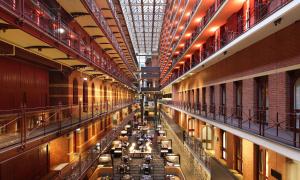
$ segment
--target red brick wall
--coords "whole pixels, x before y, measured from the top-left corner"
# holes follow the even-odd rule
[[[249,109],[252,110],[253,110],[254,106],[254,100],[255,86],[254,88],[255,83],[253,78],[249,79],[247,79],[242,81],[242,96],[243,106],[243,110],[245,113],[243,114],[243,118],[247,117],[248,118],[249,118]],[[251,115],[253,113],[251,112],[250,112]]]
[[[288,77],[287,73],[283,72],[281,73],[273,74],[269,76],[268,77],[269,97],[269,115],[270,113],[269,120],[270,125],[274,125],[277,119],[276,115],[278,112],[278,121],[282,121],[286,120],[286,113],[289,109],[289,104],[287,100],[289,99],[288,82]],[[284,127],[285,127],[285,123],[280,124]]]
[[[300,54],[299,50],[300,46],[300,37],[297,35],[300,29],[300,21],[282,30],[232,55],[218,63],[209,67],[202,71],[181,82],[178,86],[178,90],[195,88],[199,86],[220,82],[233,78],[237,78],[243,76],[254,75],[252,74],[263,72],[293,65],[296,65],[300,63]],[[280,42],[280,45],[277,43]]]
[[[234,83],[232,82],[228,83],[226,83],[226,107],[227,105],[226,112],[227,116],[231,116],[232,114],[232,109],[234,105]]]

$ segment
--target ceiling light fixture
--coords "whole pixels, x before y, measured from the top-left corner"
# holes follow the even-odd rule
[[[195,22],[198,23],[203,19],[200,17],[196,19]]]
[[[58,28],[57,31],[58,33],[63,34],[65,31],[66,30],[62,28]]]

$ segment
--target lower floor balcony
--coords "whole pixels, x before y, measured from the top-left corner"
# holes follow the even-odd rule
[[[271,112],[266,108],[258,108],[246,109],[241,106],[233,107],[224,106],[216,107],[215,105],[211,105],[196,103],[190,103],[173,101],[163,102],[163,103],[171,107],[174,107],[192,114],[200,118],[201,117],[210,121],[219,123],[227,125],[264,138],[283,144],[287,146],[296,148],[300,148],[300,134],[299,127],[300,119],[299,114],[295,113],[287,113],[281,114],[278,112]]]
[[[78,105],[61,105],[48,107],[36,108],[31,108],[21,107],[20,109],[16,109],[7,111],[1,111],[0,118],[0,149],[2,149],[13,146],[25,146],[26,143],[33,142],[34,139],[57,133],[58,134],[64,134],[70,130],[79,128],[83,124],[85,124],[94,119],[101,118],[105,119],[101,124],[101,126],[105,127],[109,124],[111,120],[105,117],[109,114],[122,109],[130,106],[136,102],[131,102],[127,101],[113,106],[109,103],[95,104],[90,105],[84,104],[79,103]]]

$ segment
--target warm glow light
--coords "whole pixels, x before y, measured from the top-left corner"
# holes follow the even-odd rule
[[[175,39],[178,39],[179,37],[180,36],[176,36]]]
[[[57,31],[58,33],[63,34],[65,31],[66,30],[62,28],[58,28]]]
[[[183,47],[184,47],[184,44],[183,43],[178,46]]]
[[[210,30],[211,32],[215,32],[218,28],[216,25],[214,28],[213,26]]]
[[[179,12],[182,12],[183,10],[183,8],[180,8]]]
[[[201,46],[200,42],[198,45],[197,43],[195,47],[200,47]]]
[[[82,79],[85,81],[89,80],[85,77]]]
[[[189,54],[187,55],[185,56],[187,57],[191,57],[191,55]]]
[[[183,26],[181,26],[180,25],[179,30],[181,30],[185,27]]]
[[[184,36],[189,37],[191,36],[191,33],[188,33]]]
[[[192,13],[188,12],[186,13],[186,17],[190,16],[190,14]]]
[[[196,18],[195,22],[198,23],[203,19],[200,17],[198,18]]]
[[[175,54],[179,54],[179,51],[176,51]]]
[[[184,64],[184,61],[180,61],[182,62],[179,62],[179,64]]]

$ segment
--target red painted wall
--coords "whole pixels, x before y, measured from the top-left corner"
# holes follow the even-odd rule
[[[49,87],[48,82],[48,71],[38,66],[21,62],[5,57],[0,57],[0,110],[16,108],[20,108],[23,101],[26,101],[26,107],[39,107],[44,106],[48,104],[48,91]]]

